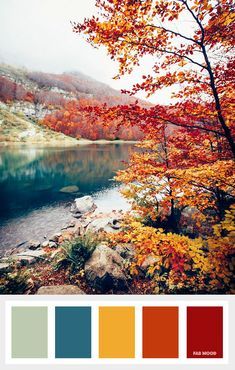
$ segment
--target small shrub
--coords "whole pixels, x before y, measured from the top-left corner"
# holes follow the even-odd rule
[[[24,294],[29,287],[29,274],[27,271],[23,271],[23,272],[17,269],[15,271],[8,273],[3,274],[3,275],[0,279],[0,294]]]
[[[77,237],[71,241],[66,242],[61,246],[61,251],[58,255],[55,268],[57,270],[61,268],[69,268],[72,273],[78,270],[82,269],[85,263],[89,258],[98,244],[99,242],[99,238],[96,234],[87,233],[87,234]]]

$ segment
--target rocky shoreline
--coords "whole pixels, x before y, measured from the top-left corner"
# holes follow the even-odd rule
[[[17,269],[26,268],[34,268],[41,263],[45,263],[52,264],[57,255],[61,250],[63,243],[72,241],[77,237],[86,235],[90,233],[94,235],[99,233],[103,233],[107,234],[119,232],[121,227],[121,223],[125,213],[122,211],[113,211],[108,213],[98,212],[96,210],[97,206],[91,196],[85,196],[80,198],[76,198],[73,203],[70,209],[72,217],[71,222],[66,225],[57,233],[42,242],[35,240],[31,240],[7,251],[5,255],[0,260],[0,276],[4,274],[11,273],[13,266]],[[114,288],[117,291],[126,292],[128,289],[127,277],[125,271],[125,264],[126,258],[133,258],[134,252],[131,246],[124,245],[110,248],[107,243],[101,241],[96,247],[84,266],[84,273],[87,284],[93,289],[104,293]],[[63,284],[61,285],[43,285],[34,293],[39,294],[86,294],[77,285]]]

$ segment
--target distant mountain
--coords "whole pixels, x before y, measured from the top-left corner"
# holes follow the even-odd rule
[[[6,102],[6,101],[23,100],[50,105],[63,105],[67,100],[78,99],[94,99],[100,102],[106,103],[110,105],[123,104],[127,104],[136,101],[136,98],[130,97],[121,93],[121,92],[78,71],[68,72],[60,74],[56,74],[41,72],[29,71],[22,68],[17,68],[4,64],[0,64],[0,100]]]
[[[117,130],[117,122],[113,122],[112,126],[108,128],[100,121],[89,118],[81,117],[79,110],[79,105],[87,106],[101,104],[105,103],[109,106],[134,103],[136,98],[123,94],[107,85],[77,71],[67,72],[60,74],[47,73],[32,71],[22,68],[17,68],[4,64],[0,64],[0,101],[3,105],[1,110],[8,111],[9,127],[12,128],[12,122],[14,122],[14,115],[18,115],[27,122],[36,125],[38,130],[40,122],[54,130],[76,138],[84,138],[93,140],[102,139],[115,140],[113,139],[134,140],[140,140],[141,134],[137,127],[123,127]],[[9,132],[9,140],[13,141],[15,135],[13,131],[10,139],[11,129]],[[1,139],[5,141],[8,139],[4,133]],[[149,103],[140,101],[141,104],[147,105]],[[33,139],[28,135],[27,140]],[[35,132],[30,129],[26,132]],[[5,126],[5,133],[8,131]]]

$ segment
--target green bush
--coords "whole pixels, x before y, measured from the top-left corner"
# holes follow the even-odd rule
[[[89,258],[98,244],[99,243],[99,239],[97,235],[89,233],[85,233],[87,234],[77,237],[71,241],[66,242],[61,246],[61,251],[58,255],[55,268],[57,270],[61,268],[69,268],[72,273],[83,268],[85,263]]]

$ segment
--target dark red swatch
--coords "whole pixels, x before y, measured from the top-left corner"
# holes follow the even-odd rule
[[[195,307],[187,307],[187,358],[223,358],[223,307]]]

